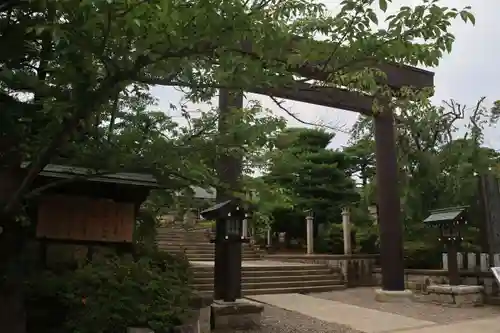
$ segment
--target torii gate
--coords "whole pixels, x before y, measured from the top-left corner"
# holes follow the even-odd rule
[[[333,87],[322,87],[314,86],[304,83],[295,83],[292,87],[252,88],[251,92],[352,111],[374,117],[376,149],[376,162],[377,198],[379,217],[380,245],[380,252],[382,272],[382,289],[386,291],[404,291],[403,225],[401,220],[398,181],[398,171],[393,110],[387,104],[374,116],[372,112],[374,97]],[[396,91],[404,87],[411,87],[418,90],[434,86],[434,73],[409,66],[385,63],[378,65],[367,64],[366,67],[374,67],[384,72],[387,78],[384,83]],[[236,185],[241,169],[241,162],[230,156],[223,156],[220,160],[217,167],[219,177],[232,186]],[[243,96],[242,92],[232,93],[227,89],[220,89],[219,96],[219,106],[221,114],[219,126],[224,127],[224,116],[230,108],[243,108]],[[222,250],[216,243],[214,279],[214,297],[219,300],[225,286],[225,278],[220,270],[223,264]],[[321,63],[310,64],[306,62],[306,65],[291,70],[296,73],[309,79],[326,80],[329,74],[319,69],[326,67]],[[218,196],[222,200],[225,194]]]

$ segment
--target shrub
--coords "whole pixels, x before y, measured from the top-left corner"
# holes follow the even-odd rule
[[[30,284],[28,308],[31,326],[46,327],[52,325],[50,332],[95,333],[106,333],[125,332],[127,327],[147,327],[159,333],[170,332],[172,328],[187,321],[192,313],[189,309],[189,301],[191,297],[189,266],[186,260],[164,253],[151,250],[143,253],[135,259],[131,256],[99,256],[75,270],[59,274],[48,272],[39,275],[36,282]],[[60,322],[53,322],[49,318],[60,318]],[[45,301],[49,301],[50,306],[42,306]],[[38,329],[34,332],[49,332]]]

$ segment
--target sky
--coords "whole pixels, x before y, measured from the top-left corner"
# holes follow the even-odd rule
[[[456,37],[452,52],[444,56],[437,68],[427,68],[435,73],[435,94],[432,99],[434,105],[441,105],[443,100],[453,99],[458,102],[472,107],[480,97],[486,96],[486,106],[500,98],[500,31],[497,27],[500,10],[500,1],[486,0],[440,0],[444,6],[461,8],[470,4],[476,19],[475,27],[458,19],[454,22],[451,31]],[[347,143],[349,136],[348,132],[356,120],[357,114],[347,111],[288,100],[284,105],[287,109],[304,121],[342,127],[348,133],[338,132],[330,144],[330,148],[339,148]],[[153,87],[153,93],[159,100],[159,106],[164,110],[168,110],[170,104],[178,105],[181,101],[184,94],[172,87]],[[276,115],[284,116],[290,126],[303,126],[284,112],[267,96],[247,94],[246,99],[259,100],[265,108],[271,109]],[[500,126],[493,128],[487,128],[485,132],[485,145],[500,151]],[[393,5],[388,11],[393,10],[405,5],[412,6],[420,4],[420,0],[393,0]],[[334,0],[322,0],[332,12],[336,12],[340,1]],[[208,105],[190,105],[194,109],[198,108],[205,109]]]

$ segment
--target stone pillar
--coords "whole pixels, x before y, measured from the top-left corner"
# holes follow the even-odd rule
[[[267,230],[267,247],[271,247],[272,243],[272,234],[270,226]]]
[[[352,254],[351,234],[351,230],[350,215],[349,208],[345,207],[342,210],[342,222],[343,228],[344,250],[344,254],[348,255]]]
[[[246,219],[243,219],[242,224],[242,237],[247,238],[248,238],[248,219],[244,218]]]
[[[313,217],[311,216],[307,216],[306,219],[306,228],[307,234],[306,238],[307,242],[307,254],[313,254],[314,250],[314,234],[313,221]]]

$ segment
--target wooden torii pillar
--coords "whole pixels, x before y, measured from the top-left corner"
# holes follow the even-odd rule
[[[382,273],[382,289],[386,291],[405,291],[404,277],[403,226],[401,219],[398,179],[397,153],[395,139],[394,113],[388,104],[379,109],[375,116],[372,112],[374,97],[333,87],[317,87],[302,83],[296,83],[288,87],[254,88],[250,92],[357,112],[374,118],[376,149],[376,164],[377,198],[379,218],[380,244],[380,254]],[[382,64],[376,66],[386,74],[387,80],[383,83],[396,90],[406,87],[417,89],[429,88],[434,86],[434,73],[409,66],[402,66],[395,64]],[[231,94],[228,89],[220,89],[219,106],[221,111],[230,108],[243,108],[243,103],[242,93]],[[313,79],[322,80],[326,79],[325,73],[318,70],[316,66],[306,65],[294,71],[304,76]],[[216,297],[218,288],[224,288],[223,278],[217,276],[217,264],[220,259],[216,248],[214,286]],[[225,173],[225,182],[234,183],[235,172]],[[221,174],[228,170],[226,166],[219,169]]]

